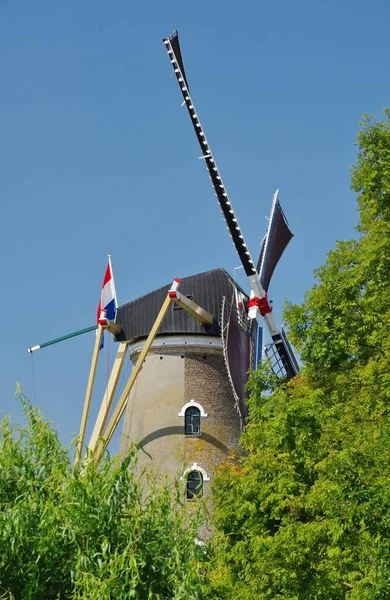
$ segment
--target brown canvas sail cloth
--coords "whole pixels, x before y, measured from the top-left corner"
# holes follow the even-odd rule
[[[176,30],[169,39],[172,47],[172,49],[175,55],[176,60],[178,64],[185,81],[188,90],[190,89],[187,80],[184,68],[181,51],[179,42],[178,33]]]
[[[292,232],[278,200],[277,200],[273,211],[271,215],[268,230],[265,238],[263,242],[259,258],[257,265],[257,269],[262,286],[267,292],[275,268],[286,247],[293,236]]]

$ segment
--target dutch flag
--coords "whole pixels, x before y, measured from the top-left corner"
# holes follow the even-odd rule
[[[108,262],[103,282],[97,313],[97,325],[102,318],[115,322],[117,306],[117,299],[113,275],[110,254],[108,257]],[[102,339],[101,349],[104,344],[104,339]]]

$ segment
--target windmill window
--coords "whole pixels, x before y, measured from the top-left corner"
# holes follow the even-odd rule
[[[193,499],[202,494],[203,490],[203,477],[200,471],[193,470],[188,473],[187,477],[186,488],[186,496],[188,500]]]
[[[201,430],[200,427],[200,421],[201,413],[198,407],[194,406],[189,406],[185,411],[185,435],[200,435]]]

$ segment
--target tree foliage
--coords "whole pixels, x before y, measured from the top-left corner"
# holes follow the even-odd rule
[[[250,382],[250,420],[241,442],[246,454],[225,462],[214,488],[217,533],[218,563],[211,576],[209,598],[246,600],[259,599],[367,599],[390,598],[390,258],[390,123],[365,118],[358,139],[357,165],[352,169],[352,188],[357,194],[359,217],[358,239],[338,243],[316,273],[316,284],[306,295],[302,305],[287,305],[285,313],[290,329],[290,335],[304,362],[302,372],[286,385],[277,386],[266,366],[252,376]]]
[[[133,448],[124,459],[110,460],[107,456],[99,466],[92,459],[84,471],[72,466],[67,450],[62,447],[55,432],[38,410],[22,397],[27,423],[24,427],[13,425],[9,417],[3,419],[0,430],[0,598],[20,600],[57,599],[90,600],[153,599],[196,599],[202,597],[200,572],[207,550],[196,545],[195,540],[199,519],[186,513],[180,503],[181,493],[179,488],[158,487],[155,481],[149,480],[145,489],[133,474],[137,451]]]

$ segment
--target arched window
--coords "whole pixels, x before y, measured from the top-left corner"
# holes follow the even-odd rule
[[[192,436],[199,436],[201,433],[200,419],[207,416],[202,406],[193,399],[186,403],[178,414],[179,417],[184,417],[184,423],[185,435]]]
[[[203,488],[204,482],[210,481],[210,478],[204,468],[197,464],[199,463],[194,462],[191,466],[186,469],[180,479],[186,482],[186,498],[189,500],[194,499],[195,497],[203,494]]]
[[[193,470],[188,473],[187,477],[186,490],[186,496],[188,500],[193,499],[202,494],[203,488],[203,477],[201,471]]]
[[[185,411],[185,435],[200,435],[200,420],[201,414],[199,408],[195,406],[189,406]]]

